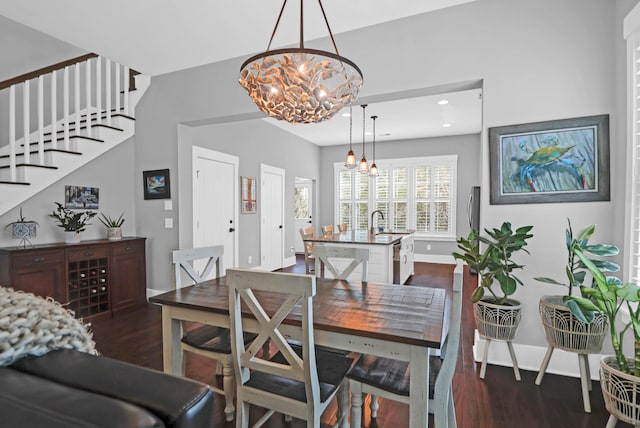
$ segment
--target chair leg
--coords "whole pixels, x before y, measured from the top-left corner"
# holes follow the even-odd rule
[[[233,404],[234,392],[234,381],[233,370],[231,362],[231,357],[229,356],[227,360],[222,364],[223,378],[223,387],[225,398],[225,407],[224,411],[225,413],[226,421],[232,421],[234,416],[235,409]]]
[[[591,413],[591,409],[589,392],[590,374],[586,370],[587,362],[584,361],[589,357],[585,354],[578,354],[579,365],[581,378],[581,385],[583,401],[584,409],[585,413]]]
[[[249,413],[250,407],[249,403],[238,401],[238,414],[236,418],[236,428],[249,428]]]
[[[480,379],[484,379],[485,378],[487,362],[488,357],[488,353],[491,341],[491,339],[487,338],[485,338],[485,344],[482,363],[481,366],[480,375]]]
[[[517,381],[521,381],[521,378],[517,361],[516,355],[511,341],[508,341],[507,343],[511,357],[513,364],[513,368],[515,377]]]
[[[450,386],[448,396],[449,394],[448,401],[448,428],[457,428],[457,422],[455,412],[455,407],[453,398],[453,394],[452,387],[451,388]]]
[[[554,346],[548,346],[546,353],[540,368],[539,371],[538,375],[535,381],[536,386],[541,384],[541,383],[549,363],[554,350]]]
[[[349,398],[349,380],[345,379],[342,383],[339,390],[337,394],[337,402],[338,406],[337,419],[337,426],[341,428],[348,428],[348,420]]]
[[[358,382],[353,381],[350,382],[351,398],[351,415],[350,428],[360,428],[362,420],[362,408],[363,404],[362,399],[362,384]]]
[[[589,359],[588,354],[585,354],[585,359],[584,357],[585,364],[586,374],[587,372],[588,385],[589,391],[592,391],[592,387],[591,374]]]
[[[370,404],[371,418],[376,420],[377,416],[377,412],[379,408],[378,400],[378,396],[371,394],[371,400]]]
[[[181,351],[182,356],[181,369],[181,376],[184,377],[185,377],[186,369],[186,359],[187,361],[186,355],[186,351],[182,350]]]
[[[615,428],[617,424],[618,419],[615,417],[616,416],[610,415],[605,428]]]

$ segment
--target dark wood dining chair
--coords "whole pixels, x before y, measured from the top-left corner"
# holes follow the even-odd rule
[[[312,299],[316,293],[316,278],[312,276],[271,272],[262,272],[246,269],[229,269],[226,276],[229,293],[232,345],[236,383],[237,413],[236,428],[248,428],[250,405],[256,405],[269,410],[254,426],[260,426],[276,412],[307,421],[307,427],[320,427],[320,417],[336,395],[341,392],[343,407],[348,401],[348,380],[344,377],[353,363],[353,359],[329,352],[324,352],[315,348]],[[246,322],[257,323],[258,337],[248,346],[241,337]],[[284,320],[292,311],[301,312],[301,325],[286,324],[286,333],[281,330]],[[257,351],[268,339],[277,350],[276,354],[266,358]],[[299,346],[289,343],[286,337],[291,334],[300,338]],[[242,317],[243,305],[251,311],[252,317]],[[340,423],[346,423],[346,411],[342,411]],[[281,293],[282,299],[274,299],[273,293]],[[267,297],[260,292],[270,292]]]
[[[219,372],[223,377],[223,389],[213,386],[211,387],[217,394],[223,394],[225,398],[225,416],[227,421],[233,420],[235,409],[233,404],[234,388],[231,348],[230,329],[206,325],[201,325],[190,329],[183,321],[182,326],[183,336],[181,340],[182,362],[182,373],[184,377],[186,365],[186,358],[188,352],[211,358],[219,362],[223,368]],[[192,248],[172,251],[172,258],[176,289],[189,285],[182,282],[182,271],[196,284],[221,276],[223,267],[223,258],[224,246],[209,246],[211,247]],[[200,274],[194,265],[195,261],[201,261],[205,264]],[[255,334],[245,333],[244,338],[249,344],[256,336]]]
[[[325,236],[332,236],[334,233],[334,229],[332,224],[328,224],[330,225],[325,225],[321,227],[322,235]]]
[[[453,428],[457,427],[453,397],[452,384],[460,344],[463,274],[463,265],[459,262],[454,271],[453,287],[449,310],[449,330],[440,356],[430,356],[429,397],[429,412],[434,414],[435,428]],[[355,366],[349,373],[351,396],[351,427],[360,428],[362,417],[362,393],[371,394],[371,419],[377,419],[377,396],[404,403],[409,404],[410,369],[408,362],[366,355],[361,355]]]

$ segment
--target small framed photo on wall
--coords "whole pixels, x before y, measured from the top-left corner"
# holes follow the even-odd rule
[[[257,213],[257,198],[256,179],[248,177],[241,177],[241,213],[246,214]]]
[[[169,169],[164,169],[160,170],[143,171],[144,200],[153,199],[170,199],[171,196],[170,191],[170,182]]]

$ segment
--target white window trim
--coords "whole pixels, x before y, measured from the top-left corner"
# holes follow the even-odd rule
[[[413,158],[377,159],[376,163],[379,169],[385,169],[403,167],[409,168],[411,172],[408,176],[408,186],[410,190],[407,200],[408,207],[413,207],[407,211],[407,223],[411,228],[415,223],[415,188],[415,177],[413,173],[414,167],[429,164],[435,165],[440,164],[450,164],[452,169],[451,174],[452,179],[451,184],[451,210],[450,217],[451,231],[445,234],[439,233],[416,232],[414,236],[418,240],[445,241],[455,241],[457,237],[456,232],[457,206],[457,167],[458,155],[444,155],[442,156],[429,156]],[[339,207],[339,182],[338,175],[340,170],[345,170],[343,162],[334,162],[334,223],[338,223],[340,218]],[[372,184],[374,178],[370,178],[369,183],[368,215],[369,217],[375,204],[375,190]]]

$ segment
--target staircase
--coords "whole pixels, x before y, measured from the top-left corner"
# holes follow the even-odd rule
[[[0,216],[36,194],[107,151],[134,136],[135,128],[135,106],[151,83],[149,78],[133,72],[127,67],[94,54],[88,54],[0,83],[0,90],[8,91],[9,109],[9,123],[8,136],[0,135]],[[17,139],[16,132],[23,131]],[[30,91],[35,87],[35,95]],[[45,116],[49,123],[45,125]]]

